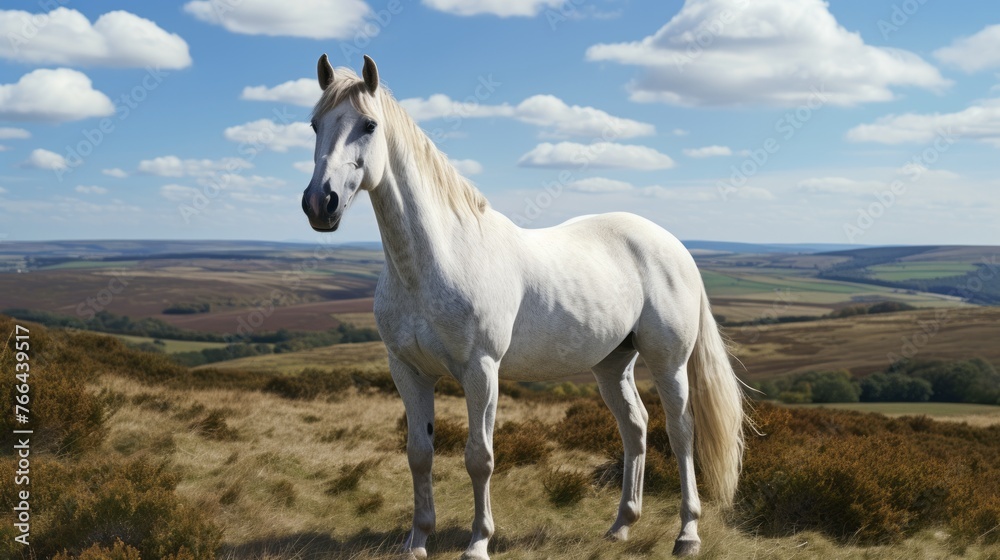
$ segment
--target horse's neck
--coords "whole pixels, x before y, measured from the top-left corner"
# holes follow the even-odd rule
[[[380,232],[389,272],[397,277],[407,287],[418,288],[429,274],[440,274],[448,269],[447,264],[462,256],[455,254],[455,240],[461,235],[463,228],[477,227],[473,224],[464,223],[431,191],[435,186],[419,175],[416,169],[397,169],[386,176],[383,182],[370,193]]]

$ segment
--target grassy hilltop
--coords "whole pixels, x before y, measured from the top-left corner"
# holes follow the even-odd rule
[[[110,336],[48,330],[31,324],[34,417],[32,551],[11,547],[12,488],[5,484],[0,492],[3,557],[118,558],[387,558],[405,536],[411,510],[410,482],[402,443],[402,406],[381,363],[367,359],[365,349],[317,372],[183,368],[162,355],[134,351]],[[1000,426],[975,427],[923,417],[888,418],[880,415],[757,405],[754,416],[762,435],[750,435],[746,464],[734,512],[720,512],[708,502],[702,530],[704,558],[878,558],[997,557],[1000,547]],[[677,529],[678,489],[658,404],[646,394],[651,421],[644,516],[629,543],[609,543],[600,538],[613,517],[618,500],[621,451],[612,417],[595,396],[561,396],[505,383],[499,409],[493,499],[498,531],[493,545],[495,558],[638,558],[667,556]],[[466,544],[473,501],[462,460],[466,408],[455,383],[439,386],[435,473],[439,529],[430,542],[432,557],[453,558]],[[13,372],[12,341],[6,342],[0,362],[4,372]],[[0,334],[12,332],[14,321],[1,318]],[[2,390],[9,401],[11,380],[5,378]],[[11,419],[3,418],[3,435],[8,438]],[[0,467],[8,479],[11,460]]]

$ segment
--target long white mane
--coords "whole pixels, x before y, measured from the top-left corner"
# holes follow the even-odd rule
[[[384,85],[380,86],[377,96],[370,95],[363,81],[350,68],[336,68],[334,81],[324,91],[314,110],[314,117],[320,117],[347,99],[360,114],[384,121],[379,124],[384,127],[394,169],[405,169],[411,161],[416,165],[420,177],[427,182],[426,186],[439,196],[460,218],[469,217],[476,219],[490,206],[485,196],[457,171],[447,158],[407,114]]]

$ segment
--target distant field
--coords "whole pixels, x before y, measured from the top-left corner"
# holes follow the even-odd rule
[[[210,364],[201,368],[254,370],[261,371],[277,371],[294,374],[308,368],[328,368],[336,366],[377,367],[388,370],[386,349],[382,342],[365,342],[367,343],[341,344],[295,352],[248,357]]]
[[[83,247],[73,243],[27,244],[20,253],[4,255],[3,250],[17,249],[18,243],[0,246],[0,259],[17,259],[16,267],[29,271],[24,274],[0,274],[0,308],[26,308],[77,317],[83,304],[85,313],[103,310],[135,319],[153,317],[180,327],[214,333],[232,332],[241,326],[241,319],[258,330],[271,331],[281,329],[321,331],[339,326],[330,313],[370,312],[373,291],[384,260],[381,250],[341,247],[255,243],[198,242],[92,242]],[[161,312],[169,306],[190,303],[210,303],[212,312],[192,315],[165,315]],[[88,255],[80,260],[65,261],[75,255]],[[128,255],[126,260],[99,260],[106,257],[116,259]]]
[[[70,270],[93,269],[119,269],[132,267],[137,265],[140,261],[136,260],[124,261],[100,261],[83,260],[62,263],[43,267],[41,270]]]
[[[906,303],[915,307],[963,307],[968,306],[956,298],[934,294],[911,292],[873,285],[814,278],[787,268],[754,267],[746,270],[730,268],[713,269],[707,264],[702,267],[702,274],[715,314],[724,316],[727,321],[745,321],[788,316],[821,316],[853,303],[891,300]]]
[[[220,348],[224,348],[227,344],[220,342],[208,342],[188,341],[165,339],[156,339],[149,337],[145,337],[126,335],[112,335],[118,338],[134,344],[151,343],[155,340],[159,340],[164,343],[163,350],[169,354],[183,352],[200,351],[205,349]]]
[[[875,412],[891,416],[914,415],[925,415],[935,417],[950,417],[968,415],[995,415],[1000,423],[1000,406],[957,403],[936,403],[932,402],[916,403],[902,402],[904,403],[840,403],[785,405],[785,406],[808,408],[830,408],[863,412]]]
[[[996,342],[1000,336],[1000,307],[968,307],[952,309],[926,310],[870,315],[797,323],[736,327],[725,329],[735,345],[735,353],[747,370],[740,372],[751,380],[812,370],[828,370],[847,369],[861,374],[884,370],[890,364],[889,353],[910,358],[955,360],[981,357],[995,364],[1000,364],[1000,346]]]
[[[975,265],[962,262],[907,262],[901,263],[885,264],[867,267],[878,280],[897,281],[923,279],[930,279],[953,276],[959,276],[975,270]]]

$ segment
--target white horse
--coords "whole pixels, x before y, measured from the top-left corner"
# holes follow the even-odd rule
[[[314,173],[301,203],[313,229],[326,232],[337,230],[343,214],[359,190],[368,191],[377,217],[386,260],[375,294],[375,317],[388,351],[391,374],[405,406],[408,425],[407,453],[414,486],[413,527],[404,546],[406,557],[426,559],[426,540],[435,527],[432,481],[435,381],[451,375],[464,387],[470,424],[464,460],[473,485],[475,508],[471,543],[462,558],[486,559],[488,540],[494,532],[489,486],[494,464],[492,447],[499,379],[550,380],[591,368],[604,399],[617,420],[625,450],[623,490],[617,517],[606,536],[623,541],[640,515],[648,417],[635,386],[633,368],[640,353],[649,367],[665,411],[670,444],[679,464],[682,497],[680,533],[673,548],[676,555],[696,554],[700,547],[697,524],[701,509],[695,478],[695,454],[704,480],[724,507],[732,502],[740,470],[743,448],[743,396],[710,308],[698,269],[686,248],[664,229],[637,215],[618,213],[581,217],[549,229],[521,229],[490,207],[483,195],[464,179],[379,82],[376,64],[366,55],[361,79],[348,69],[333,70],[325,54],[318,62],[318,79],[323,92],[311,120],[317,135]]]

